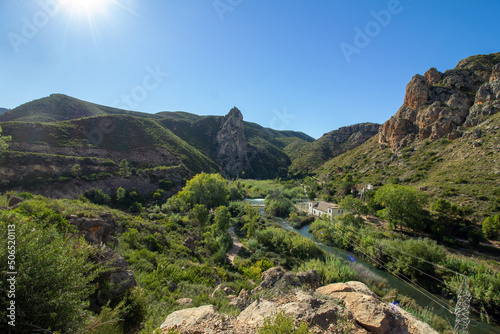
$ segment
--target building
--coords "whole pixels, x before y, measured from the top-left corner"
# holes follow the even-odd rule
[[[322,201],[310,201],[308,204],[308,213],[315,216],[320,217],[324,215],[326,215],[332,218],[336,216],[342,216],[345,212],[345,210],[341,208],[336,204],[326,202]]]

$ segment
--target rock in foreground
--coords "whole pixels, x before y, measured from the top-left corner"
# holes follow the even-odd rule
[[[365,284],[358,282],[337,283],[306,291],[300,288],[302,284],[299,279],[291,280],[291,273],[286,273],[280,268],[272,268],[263,274],[263,284],[248,294],[250,299],[240,314],[236,317],[220,314],[214,305],[207,305],[195,308],[190,308],[174,312],[167,316],[160,328],[166,332],[171,329],[175,329],[183,334],[212,334],[219,333],[242,334],[250,334],[257,333],[262,326],[265,318],[282,311],[286,316],[293,316],[297,324],[302,321],[309,323],[310,333],[373,333],[396,334],[433,334],[437,332],[428,325],[422,322],[398,307],[381,301]],[[302,277],[305,273],[299,273],[296,277]]]

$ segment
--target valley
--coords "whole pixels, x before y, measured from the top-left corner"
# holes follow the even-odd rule
[[[0,228],[5,237],[16,226],[17,298],[19,333],[30,333],[35,329],[51,332],[110,333],[200,333],[200,326],[229,333],[264,333],[262,328],[289,324],[296,333],[430,333],[453,333],[455,305],[464,281],[470,294],[471,333],[498,333],[500,321],[500,273],[498,240],[500,228],[500,53],[468,57],[443,74],[432,67],[423,75],[415,75],[407,85],[404,102],[395,115],[382,124],[361,123],[330,131],[317,140],[301,132],[276,130],[245,121],[244,112],[233,106],[225,116],[201,116],[185,112],[142,113],[103,106],[58,93],[0,112]],[[310,217],[301,206],[314,200],[337,204],[343,213],[335,217]],[[377,312],[361,312],[352,305],[369,298]],[[187,326],[190,316],[201,312],[207,316]],[[9,253],[2,247],[0,261],[7,264]],[[258,309],[265,306],[272,310],[263,315]],[[428,305],[418,297],[422,295],[431,300]],[[8,299],[0,299],[1,306],[7,308]]]

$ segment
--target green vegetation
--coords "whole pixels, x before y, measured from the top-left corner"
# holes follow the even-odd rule
[[[272,315],[264,320],[263,327],[258,330],[258,334],[309,334],[309,327],[308,323],[304,321],[300,322],[298,326],[295,326],[295,321],[293,316],[286,316],[283,310]]]
[[[10,136],[2,136],[2,129],[0,126],[0,152],[4,151],[8,148],[9,144],[7,143],[13,138]]]
[[[228,188],[225,180],[218,174],[211,174],[201,173],[189,180],[184,188],[177,196],[180,199],[185,203],[191,205],[202,204],[209,208],[213,208],[225,204],[228,199]]]
[[[294,208],[294,203],[281,192],[277,190],[273,190],[265,198],[264,204],[266,213],[270,214],[272,216],[281,217],[283,218],[288,217]]]
[[[442,295],[447,294],[451,297],[455,296],[462,281],[461,277],[454,273],[459,272],[467,276],[469,281],[473,304],[496,317],[500,308],[500,272],[496,261],[488,261],[480,258],[458,255],[447,251],[445,247],[438,245],[435,241],[425,238],[416,239],[399,234],[378,231],[368,226],[360,228],[355,228],[346,223],[341,218],[333,222],[323,219],[315,221],[310,227],[310,231],[323,242],[356,252],[374,265],[413,282],[417,282],[428,290]],[[438,281],[429,278],[436,277]]]
[[[500,231],[500,215],[495,215],[497,216],[488,217],[484,220],[482,224],[482,228],[484,235],[488,238],[498,238]]]
[[[347,152],[328,161],[315,171],[322,191],[316,191],[323,199],[332,201],[336,196],[344,196],[341,190],[344,177],[350,172],[356,184],[361,185],[371,184],[375,186],[381,186],[388,183],[394,183],[424,190],[429,202],[434,202],[441,198],[453,203],[459,207],[472,209],[470,214],[480,222],[489,216],[498,214],[500,207],[500,179],[496,175],[498,169],[497,165],[498,149],[500,143],[498,133],[488,130],[500,125],[500,113],[491,116],[485,117],[484,121],[475,127],[466,130],[471,133],[477,130],[482,134],[480,139],[483,143],[481,147],[473,147],[470,138],[467,134],[450,142],[446,140],[428,141],[416,140],[403,149],[394,151],[391,147],[380,145],[377,135],[363,144]],[[333,197],[327,199],[323,192],[330,191],[332,187],[337,191]]]
[[[378,213],[379,216],[385,219],[393,226],[399,225],[402,230],[403,226],[409,228],[418,228],[421,221],[423,205],[425,204],[425,198],[424,194],[417,192],[414,188],[393,184],[388,184],[377,190],[375,197],[375,202],[385,207],[383,210]]]
[[[7,247],[1,247],[0,252],[0,261],[5,264],[10,263],[17,273],[15,277],[15,293],[7,299],[3,297],[0,301],[1,306],[5,311],[9,305],[9,300],[15,300],[16,314],[16,329],[20,329],[17,333],[29,333],[49,329],[67,332],[73,332],[80,328],[85,327],[89,314],[86,310],[88,303],[88,299],[95,288],[90,284],[99,274],[101,270],[88,259],[97,251],[80,238],[66,236],[67,224],[61,216],[47,210],[43,214],[25,215],[18,212],[10,212],[0,211],[0,232],[4,240],[15,240],[15,260],[9,261]],[[1,291],[11,291],[8,280],[1,279],[0,284]],[[9,239],[8,235],[16,237]],[[3,327],[6,333],[8,328]]]

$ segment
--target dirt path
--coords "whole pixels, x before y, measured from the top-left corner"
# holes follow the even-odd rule
[[[240,241],[236,236],[234,232],[234,228],[232,225],[228,230],[229,233],[232,238],[233,242],[233,247],[228,251],[226,255],[231,264],[234,265],[234,259],[237,254],[239,251],[243,246],[243,245]]]

